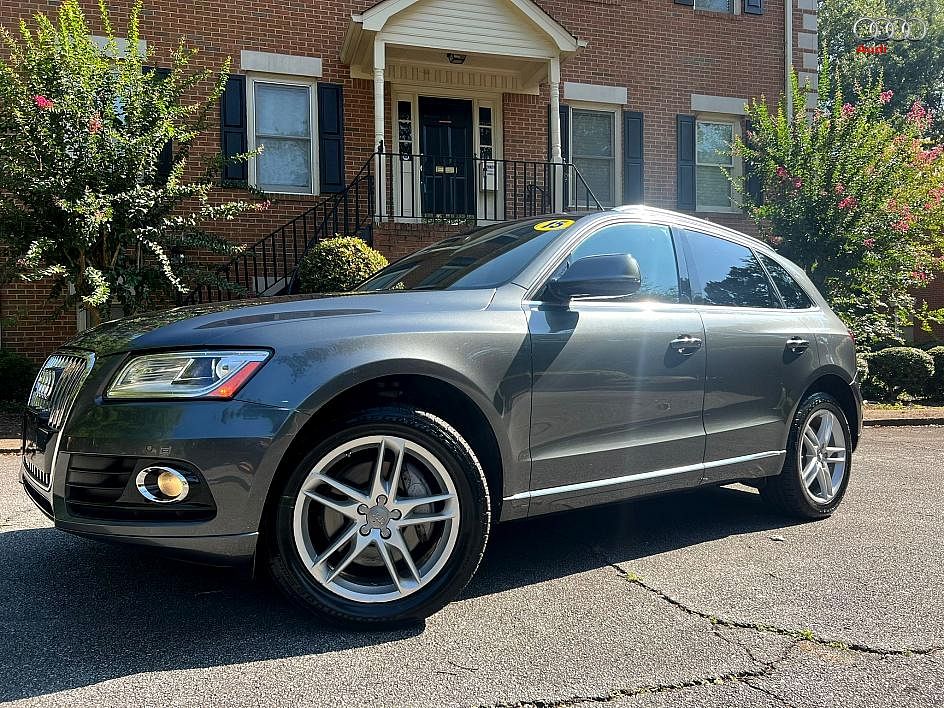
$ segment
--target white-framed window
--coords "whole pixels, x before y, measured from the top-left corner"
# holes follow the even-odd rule
[[[262,146],[262,153],[250,162],[250,184],[266,192],[294,194],[318,194],[316,85],[314,81],[279,77],[251,76],[247,88],[250,151]]]
[[[603,206],[614,206],[618,203],[619,167],[619,133],[617,123],[617,111],[586,108],[572,106],[570,113],[570,159],[580,173],[592,193]],[[577,184],[572,187],[575,204],[585,203],[586,195],[582,185]]]
[[[736,13],[736,0],[695,0],[694,5],[696,9],[732,14]]]
[[[696,211],[736,211],[737,207],[728,175],[738,176],[740,161],[733,155],[733,141],[739,131],[737,122],[718,119],[698,119],[695,124],[695,154],[696,170],[695,181]]]

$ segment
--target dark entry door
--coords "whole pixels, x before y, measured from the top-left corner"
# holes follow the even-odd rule
[[[475,173],[473,161],[473,103],[467,100],[419,97],[420,128],[420,147],[422,155],[422,202],[424,214],[445,215],[475,215]]]

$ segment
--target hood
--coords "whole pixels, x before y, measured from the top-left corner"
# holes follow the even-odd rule
[[[142,314],[104,323],[79,334],[65,346],[92,351],[101,356],[133,350],[172,347],[195,347],[215,345],[240,346],[240,337],[245,337],[244,347],[258,343],[258,336],[249,336],[252,330],[280,325],[288,332],[302,322],[321,321],[328,322],[335,318],[421,315],[432,312],[480,310],[489,304],[494,290],[454,291],[394,291],[274,297],[179,307],[163,311]]]

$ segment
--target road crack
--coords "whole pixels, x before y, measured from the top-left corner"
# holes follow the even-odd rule
[[[775,634],[791,638],[798,641],[802,640],[830,648],[880,656],[899,656],[928,655],[944,650],[944,646],[933,645],[919,648],[886,648],[824,636],[807,629],[802,630],[770,624],[748,622],[736,619],[721,617],[690,606],[665,592],[649,584],[638,574],[624,569],[620,565],[601,558],[607,565],[617,571],[623,578],[686,613],[709,621],[713,625],[717,625],[760,633]],[[592,551],[599,556],[598,548]]]

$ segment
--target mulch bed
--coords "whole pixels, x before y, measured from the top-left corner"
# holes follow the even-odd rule
[[[0,408],[0,439],[19,439],[21,435],[22,414],[14,408],[5,408]]]
[[[944,406],[915,406],[885,407],[872,404],[865,404],[865,420],[924,419],[944,419]]]

